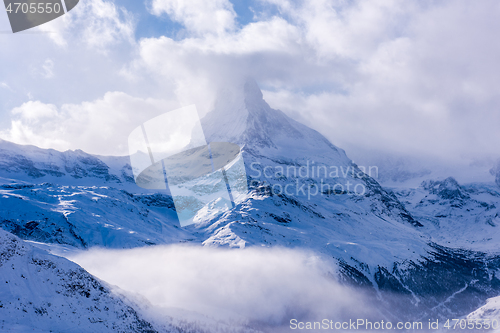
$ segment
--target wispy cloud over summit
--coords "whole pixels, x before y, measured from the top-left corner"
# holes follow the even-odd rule
[[[251,76],[259,82],[269,103],[324,134],[336,144],[354,152],[362,150],[460,158],[464,156],[499,155],[492,143],[500,139],[494,124],[499,123],[497,107],[500,102],[496,72],[499,49],[494,42],[500,8],[493,2],[442,1],[405,4],[395,1],[297,1],[275,0],[244,3],[253,17],[240,22],[236,8],[241,12],[241,6],[226,0],[218,0],[186,3],[173,0],[155,0],[142,6],[97,0],[77,8],[62,19],[46,25],[54,34],[20,37],[32,40],[30,45],[13,36],[2,36],[2,42],[8,51],[0,56],[1,61],[12,64],[5,72],[2,82],[14,90],[1,89],[3,114],[2,119],[4,138],[15,139],[14,133],[19,122],[35,135],[22,139],[34,143],[36,137],[45,135],[40,129],[32,127],[10,111],[31,99],[62,108],[65,103],[82,105],[101,98],[111,91],[119,91],[133,97],[163,99],[175,105],[196,104],[203,114],[212,109],[219,86],[231,85],[242,77]],[[141,24],[139,20],[151,20],[157,27],[165,20],[164,27],[148,36],[135,37],[134,29]],[[103,147],[90,142],[83,145],[93,152],[121,151],[117,146]],[[45,59],[51,59],[50,75],[34,77],[48,67]],[[68,146],[79,149],[80,141],[68,142]],[[41,45],[37,52],[29,52],[32,45]],[[125,116],[142,111],[130,109]]]

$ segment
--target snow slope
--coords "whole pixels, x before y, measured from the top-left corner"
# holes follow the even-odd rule
[[[33,247],[7,232],[0,230],[0,330],[4,332],[24,332],[28,331],[47,332],[156,332],[149,323],[140,318],[136,311],[127,305],[118,297],[112,294],[107,286],[93,277],[80,267],[72,262]]]
[[[43,184],[20,184],[0,185],[0,224],[2,228],[22,238],[49,243],[66,244],[81,248],[93,246],[102,246],[114,248],[126,248],[183,241],[193,236],[179,228],[171,197],[160,194],[132,194],[126,191],[110,187],[82,186],[64,186],[45,183]]]

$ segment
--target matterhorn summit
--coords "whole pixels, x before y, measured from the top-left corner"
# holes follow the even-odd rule
[[[279,110],[272,109],[264,99],[261,91],[255,80],[248,78],[243,83],[221,90],[217,97],[214,110],[208,113],[202,121],[202,125],[208,142],[224,141],[236,143],[243,146],[248,150],[286,159],[304,154],[312,156],[316,153],[318,161],[326,154],[336,159],[338,163],[347,164],[351,163],[344,151],[332,145],[329,141],[316,131],[292,119]]]

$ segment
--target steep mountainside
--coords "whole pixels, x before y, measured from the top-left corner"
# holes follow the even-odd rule
[[[157,332],[148,322],[140,318],[136,311],[110,292],[109,288],[89,274],[79,266],[63,258],[54,256],[33,247],[4,231],[0,230],[0,331],[5,332],[24,332],[36,330],[42,332]]]

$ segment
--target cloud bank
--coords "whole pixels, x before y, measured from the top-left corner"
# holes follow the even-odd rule
[[[366,300],[360,293],[340,284],[336,280],[335,264],[308,252],[281,248],[230,250],[183,246],[156,246],[144,248],[127,250],[111,250],[93,249],[70,258],[92,274],[126,292],[135,294],[145,298],[151,303],[149,312],[166,316],[176,309],[197,313],[199,318],[206,317],[242,325],[250,324],[255,327],[288,327],[291,318],[299,319],[322,320],[326,318],[333,320],[343,320],[353,317],[365,318],[374,314],[367,304]]]
[[[50,34],[1,37],[2,48],[9,51],[0,55],[0,60],[11,65],[5,72],[0,89],[2,138],[22,143],[38,143],[42,137],[54,148],[83,148],[94,153],[127,153],[117,141],[95,140],[95,135],[86,139],[56,133],[81,131],[76,116],[61,117],[60,112],[70,106],[99,108],[99,101],[112,92],[121,92],[132,98],[164,100],[167,105],[196,105],[203,114],[212,109],[216,93],[221,86],[231,86],[243,76],[253,76],[264,90],[264,96],[270,104],[321,132],[335,144],[349,151],[375,151],[455,159],[474,156],[500,156],[495,143],[500,140],[496,126],[499,122],[500,92],[497,88],[499,45],[495,42],[499,24],[500,7],[496,2],[444,1],[426,1],[407,3],[389,0],[359,1],[303,1],[269,0],[246,3],[255,16],[248,23],[240,24],[233,4],[226,0],[197,1],[153,0],[141,15],[171,20],[180,27],[176,33],[139,39],[133,35],[138,14],[127,10],[126,3],[120,4],[104,0],[93,0],[43,28],[55,32]],[[44,118],[51,126],[40,126],[22,115],[42,106],[57,107],[58,112]],[[110,129],[106,135],[122,138],[121,130],[112,126],[113,118],[111,112],[107,119],[92,124]],[[133,117],[138,113],[148,113],[140,108],[127,108],[121,117]]]

